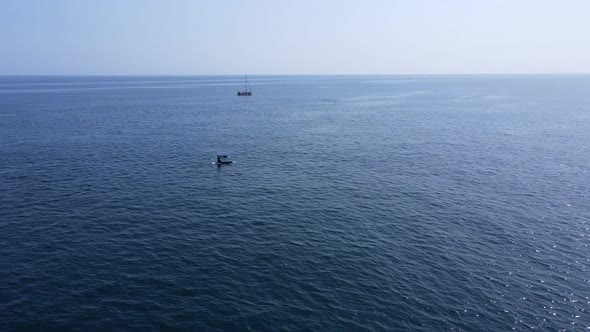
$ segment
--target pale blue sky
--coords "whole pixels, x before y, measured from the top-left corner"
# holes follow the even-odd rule
[[[457,74],[480,73],[590,73],[590,0],[362,0],[219,0],[215,1],[177,0],[0,0],[0,74],[236,74]]]

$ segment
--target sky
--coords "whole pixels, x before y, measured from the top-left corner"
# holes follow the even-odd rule
[[[453,74],[575,73],[590,73],[590,0],[295,0],[4,0],[0,0],[0,75],[199,75],[230,74]]]

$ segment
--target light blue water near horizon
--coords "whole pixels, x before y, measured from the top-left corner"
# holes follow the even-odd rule
[[[147,329],[222,330],[467,330],[581,330],[590,327],[590,197],[590,75],[500,75],[496,76],[252,76],[253,97],[234,96],[244,81],[234,76],[115,77],[0,77],[0,329],[110,330]],[[237,164],[220,168],[211,167],[209,159],[218,153],[230,154]]]

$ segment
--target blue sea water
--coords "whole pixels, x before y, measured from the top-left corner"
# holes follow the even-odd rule
[[[585,330],[590,324],[590,76],[250,76],[254,96],[236,97],[242,77],[0,77],[0,330],[161,330],[401,330],[430,331]],[[220,169],[209,164],[217,153],[228,154],[238,163]]]

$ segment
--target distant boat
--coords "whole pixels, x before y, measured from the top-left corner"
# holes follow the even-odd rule
[[[212,162],[212,164],[218,166],[234,164],[236,162],[234,161],[228,160],[226,159],[230,157],[227,155],[217,155],[216,157],[216,161],[214,162]]]
[[[250,96],[252,95],[252,91],[251,86],[250,86],[246,75],[245,78],[245,87],[244,91],[238,91],[237,94],[239,96]]]

